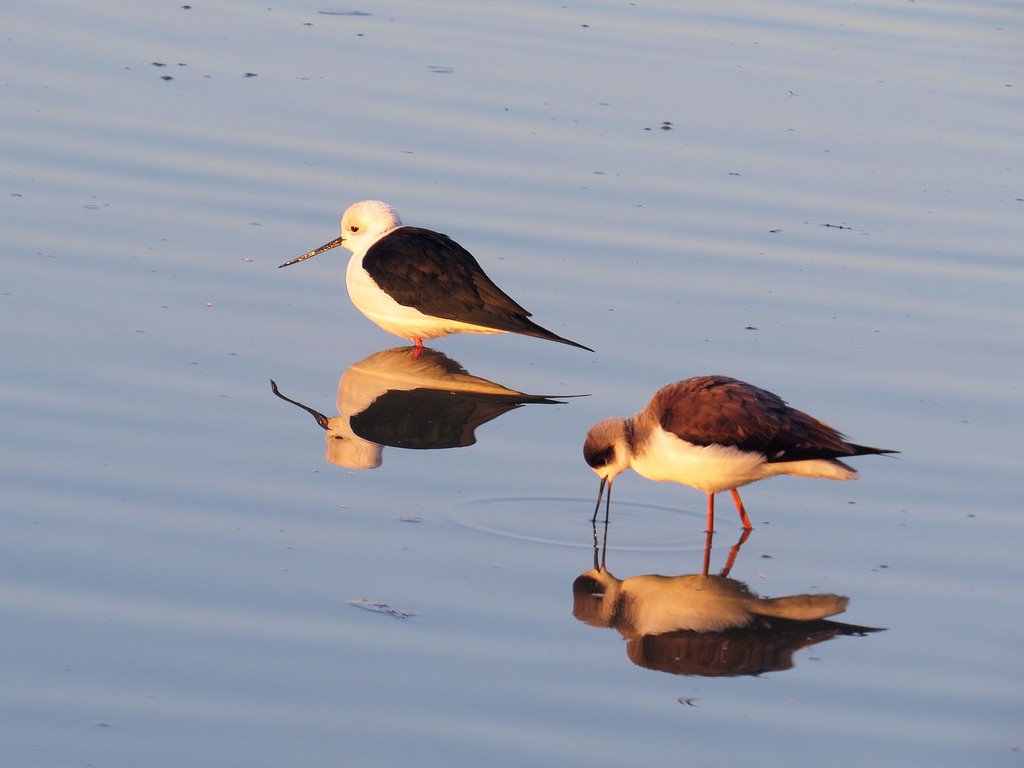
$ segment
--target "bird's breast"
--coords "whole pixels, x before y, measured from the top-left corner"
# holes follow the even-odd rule
[[[763,454],[745,451],[729,446],[712,445],[708,446],[696,445],[660,428],[655,428],[633,457],[632,468],[647,479],[678,482],[709,493],[735,488],[763,478],[765,461]]]

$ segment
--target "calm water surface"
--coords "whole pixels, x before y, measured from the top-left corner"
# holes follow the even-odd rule
[[[3,154],[3,436],[0,443],[6,514],[0,549],[5,653],[0,761],[5,766],[745,765],[1021,765],[1024,613],[1020,463],[1024,210],[1020,107],[1022,8],[1004,3],[379,3],[345,6],[61,2],[9,4],[4,19],[0,149]],[[769,388],[863,443],[901,449],[899,458],[861,457],[857,484],[779,478],[744,493],[755,527],[727,574],[764,597],[834,593],[851,599],[838,621],[885,632],[728,637],[733,656],[686,632],[658,638],[574,606],[573,582],[594,566],[596,478],[581,460],[582,437],[600,417],[633,414],[664,383],[708,372],[729,374]],[[452,234],[546,327],[597,349],[596,354],[520,337],[451,337],[434,342],[437,365],[409,368],[400,341],[377,329],[348,303],[339,251],[278,272],[277,265],[335,237],[342,209],[364,197],[390,201],[409,223]],[[615,578],[699,574],[704,556],[703,494],[627,474],[617,481],[604,558]],[[741,533],[726,496],[709,566],[721,573]],[[363,412],[388,389],[390,422]],[[332,434],[350,437],[351,453],[330,450]]]

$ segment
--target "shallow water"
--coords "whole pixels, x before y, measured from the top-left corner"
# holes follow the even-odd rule
[[[373,3],[352,7],[79,3],[12,4],[4,21],[1,150],[4,156],[3,413],[2,463],[7,510],[0,552],[6,627],[3,765],[579,765],[648,764],[1019,765],[1022,735],[1020,454],[1024,205],[1020,121],[1020,8],[994,3],[516,3]],[[743,492],[755,526],[729,574],[763,596],[834,592],[851,600],[836,620],[886,631],[834,638],[792,653],[793,668],[730,677],[675,674],[634,665],[623,634],[573,617],[573,580],[594,566],[592,515],[598,482],[580,457],[584,433],[599,418],[636,412],[663,383],[718,372],[761,384],[864,443],[902,450],[898,458],[860,457],[861,481],[842,484],[779,477]],[[451,234],[545,327],[596,349],[597,355],[528,338],[455,336],[431,344],[474,378],[562,403],[528,403],[498,413],[461,403],[457,447],[425,450],[425,432],[405,423],[414,451],[383,437],[375,470],[328,462],[324,428],[270,388],[348,428],[338,382],[377,353],[404,345],[365,320],[348,302],[338,250],[278,272],[277,265],[335,237],[342,209],[362,198],[387,199],[411,223]],[[616,481],[606,559],[615,577],[699,573],[704,555],[704,496],[628,474]],[[710,567],[720,572],[741,531],[724,497]]]

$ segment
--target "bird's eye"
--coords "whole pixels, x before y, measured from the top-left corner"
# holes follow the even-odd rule
[[[359,231],[359,227],[355,225],[351,225],[349,228],[350,232],[351,232],[355,233]]]

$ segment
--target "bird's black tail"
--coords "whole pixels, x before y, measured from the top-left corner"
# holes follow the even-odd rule
[[[889,449],[882,449],[849,443],[848,445],[853,451],[849,456],[888,454],[896,454],[901,453],[901,451]]]
[[[522,326],[516,329],[515,332],[526,335],[557,342],[576,347],[587,351],[594,352],[594,350],[586,346],[560,336],[550,331],[535,323],[527,318],[521,318]]]

